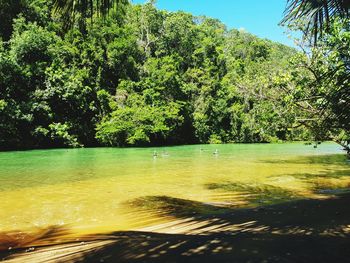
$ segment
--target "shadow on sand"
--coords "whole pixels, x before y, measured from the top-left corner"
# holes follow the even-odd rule
[[[52,245],[37,245],[34,251],[25,252],[26,248],[18,248],[11,252],[5,251],[2,255],[6,262],[155,262],[348,262],[350,257],[350,194],[344,194],[329,199],[321,200],[299,200],[277,205],[266,206],[262,208],[233,210],[226,208],[226,213],[206,216],[195,213],[176,213],[174,208],[180,203],[188,200],[174,200],[170,197],[155,197],[156,202],[162,202],[162,211],[177,219],[170,223],[165,224],[138,231],[116,232],[105,235],[86,236],[78,242],[70,242]],[[209,204],[205,204],[203,209],[208,209]],[[192,204],[196,208],[201,204]]]

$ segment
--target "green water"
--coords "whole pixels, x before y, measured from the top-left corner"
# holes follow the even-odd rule
[[[58,225],[65,225],[77,231],[105,231],[123,229],[129,229],[163,220],[167,217],[185,216],[192,213],[211,213],[197,204],[211,205],[209,207],[231,209],[282,202],[298,198],[322,198],[329,190],[349,187],[350,178],[350,167],[339,146],[332,143],[324,143],[315,148],[298,143],[286,144],[255,144],[203,145],[155,148],[105,148],[42,150],[0,153],[0,216],[0,231],[11,231]],[[212,154],[217,150],[218,154]]]

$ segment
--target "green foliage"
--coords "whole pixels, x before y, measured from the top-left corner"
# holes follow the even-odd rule
[[[42,26],[46,26],[51,27],[53,23],[50,23],[50,13],[49,8],[51,4],[51,1],[41,0],[0,0],[0,16],[1,20],[0,27],[0,37],[4,40],[9,40],[12,34],[13,30],[13,20],[19,17],[24,17],[28,21],[37,23]]]
[[[97,126],[97,130],[96,137],[103,143],[107,145],[144,145],[150,143],[155,143],[164,142],[174,128],[181,123],[182,119],[179,115],[180,106],[175,103],[170,103],[166,105],[148,105],[145,97],[135,94],[129,96],[123,103],[117,106],[110,116],[104,118],[101,123]]]
[[[299,122],[308,127],[316,140],[332,139],[343,145],[348,152],[350,152],[349,146],[350,142],[350,91],[349,87],[350,83],[350,45],[349,20],[344,20],[334,19],[326,32],[323,33],[323,37],[319,39],[318,46],[312,48],[312,53],[297,56],[293,61],[295,70],[292,73],[293,79],[293,83],[296,83],[296,87],[288,91],[289,97],[294,103],[298,107],[302,109],[302,117]]]
[[[70,128],[69,124],[65,123],[64,124],[58,123],[53,123],[49,125],[50,132],[52,139],[57,140],[62,140],[64,145],[74,147],[79,147],[83,145],[79,144],[76,137],[69,134],[69,128]],[[47,130],[42,130],[40,131],[44,133],[45,136],[47,134]],[[37,128],[36,132],[38,130]]]
[[[77,18],[63,35],[61,30],[63,17],[50,16],[54,10],[52,1],[31,1],[23,1],[23,6],[14,8],[6,19],[12,22],[10,27],[0,29],[0,33],[10,41],[0,42],[0,149],[51,147],[70,147],[107,145],[111,146],[150,145],[198,143],[259,142],[274,142],[280,140],[293,140],[305,138],[305,129],[290,129],[295,124],[298,110],[291,107],[294,97],[281,97],[281,92],[293,81],[297,81],[288,61],[297,53],[294,49],[269,41],[260,39],[246,32],[227,29],[219,20],[203,17],[196,17],[183,12],[169,12],[157,10],[151,2],[144,5],[130,5],[126,11],[124,24],[117,15],[100,17],[94,8],[83,15],[84,23],[82,31]],[[297,84],[295,90],[303,94],[302,88]],[[85,20],[92,15],[93,23]],[[303,72],[305,80],[310,76]],[[80,14],[80,6],[75,12]]]
[[[53,4],[53,8],[52,9],[54,14],[58,15],[63,22],[64,29],[67,30],[73,28],[77,24],[80,30],[85,33],[87,24],[89,18],[92,25],[93,24],[94,16],[106,18],[113,11],[118,14],[124,14],[125,10],[125,7],[129,4],[128,0],[68,0],[52,0]]]

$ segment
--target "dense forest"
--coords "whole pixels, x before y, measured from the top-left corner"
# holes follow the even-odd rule
[[[319,140],[333,138],[328,132],[334,128],[336,136],[348,136],[349,127],[348,114],[336,125],[319,114],[320,98],[324,97],[325,86],[313,85],[329,68],[329,59],[324,61],[330,49],[322,50],[312,57],[312,65],[306,54],[293,48],[257,37],[242,30],[229,30],[218,20],[206,17],[197,17],[187,13],[158,10],[152,2],[142,5],[128,5],[122,10],[112,10],[108,17],[96,15],[85,23],[78,19],[75,25],[67,27],[64,19],[53,13],[53,1],[35,0],[0,1],[0,149],[14,149],[93,146],[135,146],[201,143],[258,142],[274,142],[282,140]],[[333,58],[348,56],[349,35],[336,40],[333,35],[323,41],[333,42],[334,49],[338,52]],[[339,111],[343,112],[344,106],[327,103],[329,112]],[[348,86],[346,81],[343,95],[348,97]],[[337,86],[345,80],[332,78]],[[337,46],[345,42],[341,55]],[[331,127],[325,129],[325,123],[331,123]],[[341,29],[336,34],[344,34]],[[345,96],[345,104],[349,101]]]

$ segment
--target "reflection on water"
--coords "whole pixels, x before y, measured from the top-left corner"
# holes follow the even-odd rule
[[[322,144],[317,149],[292,142],[291,144],[211,145],[185,146],[161,148],[140,148],[126,149],[104,148],[96,149],[48,150],[0,153],[0,212],[1,216],[0,227],[1,231],[13,231],[20,229],[44,228],[53,225],[64,227],[69,226],[71,231],[82,233],[107,232],[114,230],[128,230],[166,221],[170,218],[196,216],[224,212],[228,209],[256,206],[307,198],[320,198],[330,194],[327,189],[349,188],[350,168],[339,147],[331,143]],[[158,153],[155,157],[154,150]]]

